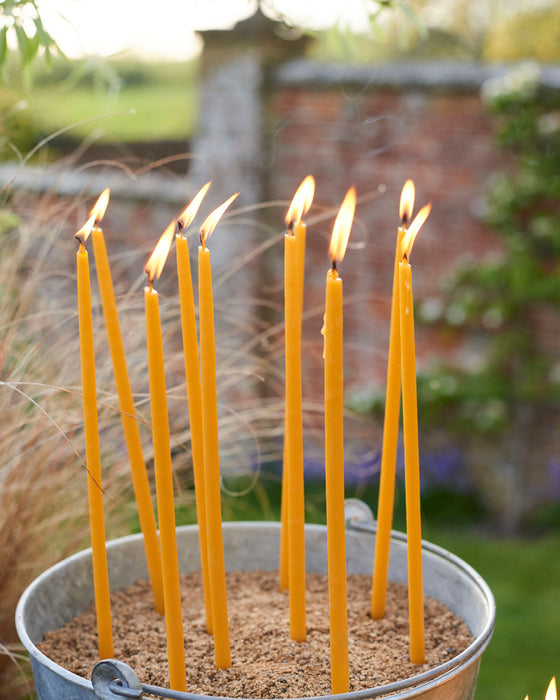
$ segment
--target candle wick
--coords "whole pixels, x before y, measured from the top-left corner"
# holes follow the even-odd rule
[[[206,247],[205,244],[206,237],[205,237],[203,232],[201,230],[200,235],[200,244],[203,250],[205,250]]]
[[[403,263],[407,263],[409,262],[408,255],[406,252],[404,253],[403,254]]]
[[[332,261],[331,265],[331,269],[334,271],[337,271],[337,262],[336,258],[333,258]]]
[[[152,291],[153,293],[153,280],[152,276],[148,274],[148,286],[150,294]]]
[[[183,238],[183,234],[184,226],[181,220],[182,219],[177,219],[176,223],[178,231],[179,237],[182,238]]]
[[[406,213],[403,216],[401,221],[402,225],[403,228],[406,229],[408,224],[408,217]]]
[[[292,219],[289,223],[288,228],[289,235],[292,236],[294,235],[294,229],[295,223]]]

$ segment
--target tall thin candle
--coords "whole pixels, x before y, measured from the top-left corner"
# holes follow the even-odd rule
[[[399,265],[400,320],[401,342],[401,371],[403,410],[403,425],[404,441],[408,572],[408,589],[410,636],[410,661],[415,664],[424,664],[425,658],[423,585],[422,565],[420,493],[416,373],[412,281],[409,259],[414,240],[422,224],[428,216],[431,205],[426,205],[419,213],[411,225],[402,242],[402,261]]]
[[[79,242],[79,249],[77,253],[77,284],[81,372],[87,474],[88,496],[92,553],[94,592],[97,624],[99,655],[101,659],[111,658],[113,654],[113,646],[109,584],[106,551],[98,423],[93,324],[91,308],[91,292],[88,253],[85,248],[85,243],[98,215],[94,212],[86,224],[74,236]]]
[[[292,309],[292,296],[297,295],[296,303],[297,307],[286,326],[286,359],[290,353],[290,364],[286,363],[286,392],[282,487],[280,560],[279,565],[279,586],[281,591],[289,588],[289,528],[288,524],[289,480],[290,470],[299,470],[299,464],[290,467],[288,444],[291,440],[290,436],[295,430],[295,444],[301,443],[301,452],[303,460],[303,442],[298,436],[302,429],[302,416],[293,413],[292,404],[296,400],[298,388],[293,385],[291,371],[296,377],[298,372],[295,364],[299,357],[300,374],[299,403],[301,407],[301,331],[303,299],[306,233],[306,226],[302,218],[312,204],[315,188],[314,178],[308,175],[298,187],[286,216],[286,220],[289,230],[290,242],[286,241],[285,255],[295,258],[295,262],[290,262],[291,270],[286,270],[285,276],[296,274],[296,284],[291,286],[285,281],[285,301]],[[296,594],[296,600],[301,600],[303,594],[301,588]],[[294,325],[299,325],[299,340],[296,336]],[[301,471],[303,474],[303,464],[301,460]],[[293,395],[288,388],[295,390]]]
[[[208,633],[212,634],[212,623],[211,600],[208,567],[207,536],[204,468],[203,432],[200,370],[191,269],[187,239],[183,235],[183,230],[191,224],[210,185],[207,182],[177,220],[179,232],[176,238],[177,270],[180,299],[181,322],[191,442],[199,541],[206,619],[206,626]]]
[[[231,658],[222,531],[219,458],[214,316],[212,278],[210,253],[206,246],[206,242],[222,215],[238,194],[231,197],[208,217],[202,224],[198,257],[200,352],[203,428],[208,562],[214,642],[215,661],[217,668],[226,669],[231,665]]]
[[[371,617],[375,619],[383,619],[385,612],[389,561],[391,528],[392,528],[400,408],[401,382],[399,287],[399,265],[402,259],[401,246],[406,226],[410,218],[414,202],[414,186],[411,180],[407,180],[402,190],[400,206],[400,216],[402,224],[398,229],[394,264],[387,377],[385,410],[382,446],[381,468],[374,564],[372,584]]]
[[[332,694],[349,692],[349,687],[346,557],[345,550],[343,417],[343,297],[342,280],[336,266],[344,257],[352,224],[356,203],[356,191],[352,187],[346,195],[334,225],[329,252],[333,264],[327,273],[324,331],[325,448],[326,500],[329,600],[331,668],[331,690]]]
[[[160,550],[156,522],[135,409],[119,321],[112,279],[103,231],[100,226],[95,225],[92,231],[92,240],[96,266],[97,277],[106,329],[125,440],[130,464],[133,485],[141,529],[143,534],[145,552],[155,607],[160,614],[164,614],[163,584],[162,579]],[[109,197],[109,189],[105,189],[92,210],[92,214],[106,207]]]
[[[158,512],[161,546],[166,631],[170,687],[174,690],[186,691],[184,641],[176,534],[171,455],[162,335],[158,294],[153,288],[153,281],[159,278],[167,257],[174,235],[175,221],[164,232],[145,266],[148,277],[148,286],[144,288],[150,398]]]

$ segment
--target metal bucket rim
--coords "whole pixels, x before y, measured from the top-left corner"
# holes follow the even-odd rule
[[[496,613],[495,599],[488,585],[476,570],[459,557],[445,549],[426,540],[422,540],[422,549],[443,559],[448,563],[460,569],[480,591],[487,605],[488,618],[482,630],[468,647],[448,661],[424,672],[405,679],[373,688],[366,688],[336,695],[299,697],[292,700],[322,700],[335,697],[339,700],[355,700],[378,697],[389,694],[396,700],[403,696],[400,691],[408,691],[423,684],[427,688],[438,685],[459,672],[464,663],[481,655],[488,646],[494,629]],[[84,689],[93,690],[91,681],[64,668],[42,653],[28,635],[23,619],[23,611],[28,600],[36,589],[55,571],[91,553],[91,546],[69,556],[45,570],[28,585],[19,599],[15,614],[16,630],[21,641],[31,657],[61,677]],[[222,523],[226,529],[253,529],[266,527],[278,529],[279,523],[275,521],[237,521]],[[348,528],[359,532],[374,534],[377,528],[376,522],[372,521],[348,522]],[[107,541],[108,550],[142,538],[142,532]],[[238,700],[231,697],[186,693],[179,694],[186,700]],[[405,533],[391,530],[391,539],[406,543],[407,537]],[[306,530],[325,530],[327,526],[316,524],[305,524]],[[183,531],[197,530],[197,524],[176,527],[178,532]],[[157,687],[143,684],[146,693]]]

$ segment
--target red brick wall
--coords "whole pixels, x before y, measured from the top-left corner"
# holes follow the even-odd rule
[[[319,90],[287,85],[278,90],[270,101],[272,136],[270,144],[273,165],[268,175],[271,198],[290,199],[302,178],[310,172],[316,179],[315,204],[307,217],[308,225],[305,300],[306,312],[312,316],[305,321],[304,338],[309,356],[317,357],[316,348],[321,342],[323,279],[328,265],[327,248],[334,215],[349,185],[355,184],[359,199],[350,248],[340,268],[345,288],[345,361],[348,389],[383,385],[385,379],[394,252],[400,192],[406,178],[414,179],[417,194],[415,211],[430,200],[434,208],[417,241],[412,255],[415,300],[420,301],[440,295],[446,277],[456,268],[462,256],[478,258],[499,253],[499,242],[478,218],[482,212],[488,176],[505,162],[493,143],[493,122],[476,94],[446,95],[423,92],[402,92],[331,89]],[[451,348],[431,330],[417,329],[418,366],[426,367],[440,355],[453,356],[461,349]],[[330,208],[331,218],[324,219]]]

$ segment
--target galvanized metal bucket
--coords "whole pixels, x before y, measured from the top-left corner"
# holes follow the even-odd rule
[[[42,654],[35,645],[43,639],[45,633],[59,628],[84,611],[93,601],[91,552],[88,548],[45,571],[26,589],[19,602],[16,613],[17,631],[30,656],[39,700],[117,700],[121,698],[142,698],[144,692],[168,698],[200,700],[206,697],[143,685],[129,666],[118,662],[104,661],[97,665],[90,681],[69,672]],[[475,638],[468,648],[451,660],[431,670],[399,682],[336,696],[341,699],[356,700],[390,695],[392,699],[455,700],[473,700],[481,656],[491,639],[495,618],[495,603],[491,592],[484,580],[466,563],[443,549],[425,542],[423,546],[424,593],[439,600],[464,619]],[[222,526],[227,570],[275,569],[278,565],[280,524],[272,522],[230,522]],[[148,576],[141,534],[109,541],[107,550],[111,589],[116,590]],[[348,573],[371,574],[375,539],[375,524],[358,516],[348,520],[347,539]],[[306,525],[306,563],[308,571],[327,573],[326,527],[317,525]],[[177,529],[180,571],[186,573],[199,568],[198,533],[195,525]],[[407,582],[406,537],[399,533],[392,533],[389,580],[399,582]]]

